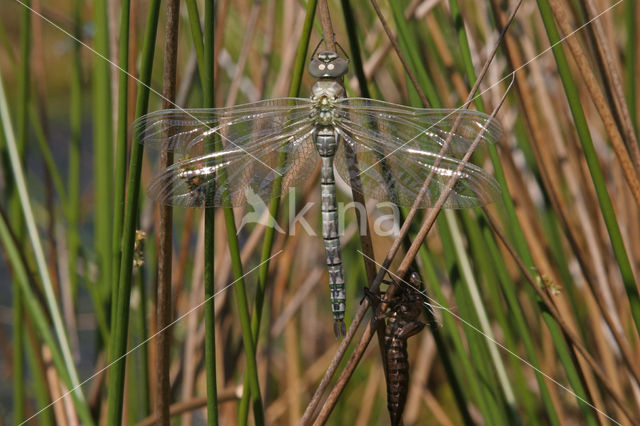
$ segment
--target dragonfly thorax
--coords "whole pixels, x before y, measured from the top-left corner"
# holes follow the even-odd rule
[[[313,85],[311,98],[314,103],[314,108],[313,115],[318,124],[323,125],[329,125],[333,124],[335,117],[335,101],[344,94],[344,88],[338,83],[333,81],[320,80]]]

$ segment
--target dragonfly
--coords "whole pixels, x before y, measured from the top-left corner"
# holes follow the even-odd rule
[[[375,321],[385,320],[384,336],[385,372],[387,387],[387,404],[392,426],[400,424],[407,398],[409,386],[409,362],[407,350],[407,342],[408,338],[417,334],[427,325],[420,320],[425,306],[430,310],[430,305],[424,302],[424,288],[419,275],[414,271],[410,276],[408,283],[401,285],[393,279],[389,284],[397,287],[394,295],[385,299],[365,288],[365,296],[372,300],[389,305],[386,312],[379,311],[374,314]]]
[[[159,110],[137,119],[133,126],[139,141],[147,147],[176,153],[183,158],[157,173],[146,190],[150,197],[165,205],[208,208],[221,206],[234,207],[246,205],[247,194],[256,195],[266,202],[285,195],[289,188],[305,183],[320,162],[320,178],[322,227],[335,336],[345,335],[345,283],[338,229],[337,197],[334,168],[343,180],[364,197],[408,207],[412,206],[430,172],[433,178],[417,207],[431,208],[454,175],[458,178],[445,203],[444,208],[471,208],[489,203],[499,198],[500,188],[494,178],[479,166],[467,162],[458,170],[462,158],[479,134],[481,138],[478,146],[495,142],[501,138],[501,127],[497,120],[481,112],[463,109],[420,109],[362,97],[346,97],[342,81],[348,70],[349,60],[345,52],[318,51],[319,44],[311,55],[308,71],[316,79],[309,98],[276,98],[223,108]],[[206,149],[212,138],[218,140],[220,149],[214,152]]]

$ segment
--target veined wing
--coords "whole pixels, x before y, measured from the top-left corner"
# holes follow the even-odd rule
[[[313,171],[317,158],[311,135],[315,124],[309,117],[311,104],[302,99],[276,99],[230,108],[174,111],[170,110],[156,112],[142,118],[136,125],[143,144],[187,154],[154,177],[147,190],[151,197],[164,204],[193,207],[236,206],[259,203],[283,194],[287,188],[304,181]],[[217,138],[222,145],[221,151],[203,154],[206,137]],[[283,180],[281,190],[274,192],[273,183],[281,175]],[[266,111],[266,104],[272,105],[277,111]]]
[[[423,209],[433,206],[451,178],[457,173],[458,179],[444,205],[445,208],[469,208],[489,203],[499,198],[500,189],[494,178],[474,164],[466,163],[460,172],[456,172],[461,159],[478,135],[482,132],[480,145],[497,141],[502,133],[499,123],[486,114],[468,110],[419,109],[363,98],[345,98],[338,102],[336,108],[338,118],[336,126],[343,140],[336,155],[335,163],[339,173],[348,182],[357,169],[360,173],[361,190],[365,196],[379,200],[387,200],[402,206],[412,206],[429,173],[433,171],[433,178],[420,204]],[[346,148],[356,153],[356,163],[347,157]],[[449,139],[448,149],[443,153],[439,153]]]
[[[229,145],[244,149],[262,136],[268,137],[278,132],[283,128],[292,126],[308,120],[313,105],[310,99],[296,98],[276,98],[223,108],[178,109],[162,110],[149,113],[134,122],[133,131],[139,142],[150,148],[192,155],[190,156],[203,154],[205,141],[210,136],[218,136],[225,147]]]

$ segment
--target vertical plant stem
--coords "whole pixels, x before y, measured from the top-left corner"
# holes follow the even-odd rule
[[[188,15],[193,44],[196,54],[200,80],[204,78],[205,73],[204,68],[204,57],[203,36],[197,6],[195,0],[185,0],[188,12]],[[204,81],[203,86],[204,88]]]
[[[31,11],[25,7],[22,11],[20,30],[21,57],[19,71],[18,91],[17,144],[18,154],[21,164],[24,165],[28,131],[27,122],[27,109],[29,94],[29,89],[31,42]],[[23,301],[20,285],[14,278],[12,286],[13,328],[12,332],[13,342],[12,362],[13,376],[13,395],[14,423],[19,424],[24,419],[24,380],[23,355],[25,329],[23,324]],[[15,191],[11,191],[10,203],[12,226],[19,240],[23,240],[24,228],[24,222],[21,214],[19,197]]]
[[[112,270],[111,266],[112,254],[111,248],[112,238],[111,224],[113,183],[112,116],[111,85],[109,64],[106,60],[96,56],[94,66],[93,85],[94,169],[95,215],[94,229],[96,253],[98,253],[99,283],[100,292],[106,301],[111,296],[112,280]],[[95,51],[104,58],[110,58],[106,0],[97,0],[95,4]]]
[[[215,340],[215,305],[212,300],[215,292],[214,274],[215,238],[215,210],[207,207],[204,212],[204,296],[207,302],[204,307],[205,315],[205,358],[207,401],[207,419],[210,426],[218,424],[217,390]],[[214,107],[214,63],[215,59],[214,46],[214,20],[215,8],[213,0],[205,0],[204,11],[204,71],[202,76],[203,90],[203,107]],[[212,142],[209,137],[206,143],[205,151],[213,151],[211,148]],[[206,191],[214,191],[214,188],[208,187]],[[242,392],[247,393],[247,387]]]
[[[240,323],[243,336],[243,343],[245,351],[246,363],[245,375],[249,376],[249,389],[251,396],[254,418],[257,425],[264,425],[264,417],[255,353],[255,345],[251,329],[251,324],[245,286],[244,282],[241,257],[237,235],[234,216],[232,207],[222,207],[226,227],[228,244],[231,257],[232,269],[235,281],[234,290],[240,318]],[[222,150],[222,145],[219,137],[214,137],[215,149],[216,152]],[[229,197],[228,191],[225,186],[222,194],[222,198],[225,205],[228,205]],[[219,173],[219,181],[224,184],[227,178],[225,169],[221,169]]]
[[[129,308],[136,224],[137,220],[140,188],[140,179],[143,149],[139,142],[139,136],[136,132],[131,147],[127,198],[127,202],[124,221],[122,254],[118,287],[118,296],[114,303],[116,303],[115,327],[112,331],[112,341],[110,353],[110,360],[113,364],[110,368],[108,391],[107,425],[119,426],[122,419],[125,369],[126,363],[123,357],[126,351],[128,331]],[[153,58],[160,5],[160,0],[150,0],[144,39],[141,65],[140,82],[136,104],[136,117],[140,117],[147,111]]]
[[[370,94],[364,70],[358,37],[356,31],[356,22],[351,5],[350,0],[341,0],[342,7],[345,21],[345,26],[347,31],[350,51],[350,58],[353,62],[356,75],[359,84],[360,94],[362,97],[369,98]]]
[[[13,338],[12,363],[11,363],[13,379],[13,416],[14,424],[20,424],[24,419],[24,384],[23,350],[25,341],[24,336],[25,331],[23,319],[23,304],[21,291],[19,282],[14,277],[12,288],[13,327],[12,330]]]
[[[78,282],[77,265],[80,246],[79,228],[80,216],[80,166],[82,121],[83,117],[82,108],[82,86],[81,45],[74,39],[72,52],[70,90],[70,129],[71,133],[69,142],[67,190],[66,216],[69,224],[67,239],[69,276],[72,296],[74,300],[77,293]],[[77,40],[81,40],[81,14],[82,0],[74,0],[73,20],[74,24],[74,35]],[[104,311],[100,308],[99,312]]]
[[[38,409],[48,406],[50,404],[50,400],[45,377],[45,373],[38,349],[38,344],[33,327],[33,321],[29,317],[25,324],[28,331],[25,347],[26,356],[30,371],[33,376],[33,391]],[[53,426],[54,422],[51,410],[44,410],[37,415],[38,424],[44,426]],[[28,308],[25,306],[27,313]]]
[[[169,374],[171,333],[167,326],[171,323],[172,293],[172,206],[159,205],[157,284],[157,330],[165,330],[157,336],[157,367],[158,372],[156,406],[156,415],[160,426],[170,426],[170,378]],[[171,108],[175,98],[176,84],[177,51],[179,15],[179,0],[167,0],[166,7],[165,38],[164,60],[163,109]],[[173,154],[167,151],[162,151],[160,168],[167,168],[173,161]]]
[[[122,0],[121,5],[119,48],[119,54],[118,107],[115,170],[112,246],[112,275],[114,279],[119,276],[122,245],[122,235],[123,219],[125,208],[126,170],[127,151],[128,107],[129,102],[128,89],[129,33],[130,11],[130,0]],[[117,281],[115,279],[111,289],[111,324],[113,329],[118,289]]]
[[[626,84],[626,101],[628,105],[630,117],[636,132],[638,131],[637,103],[636,95],[637,63],[637,54],[636,54],[638,35],[639,34],[636,23],[637,11],[637,1],[626,1],[625,24],[626,35],[625,56],[625,67],[624,65]]]
[[[145,289],[142,268],[135,267],[133,274],[134,281],[132,290],[133,298],[136,302],[131,304],[132,313],[130,338],[131,346],[138,348],[127,358],[130,367],[127,371],[128,377],[126,384],[128,393],[127,404],[128,409],[126,414],[129,424],[136,424],[149,415],[151,411],[150,403],[149,356],[149,345],[141,343],[146,341],[148,336],[147,325],[147,293]],[[138,240],[141,245],[143,240]]]
[[[317,6],[319,18],[321,24],[323,35],[324,40],[327,50],[334,52],[336,51],[336,46],[335,33],[333,32],[331,20],[327,0],[318,0]]]

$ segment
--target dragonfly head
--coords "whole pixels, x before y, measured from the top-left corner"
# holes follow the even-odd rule
[[[326,51],[322,51],[313,57],[309,65],[309,71],[312,76],[316,78],[338,78],[344,76],[348,71],[348,60],[339,56],[336,52]]]

